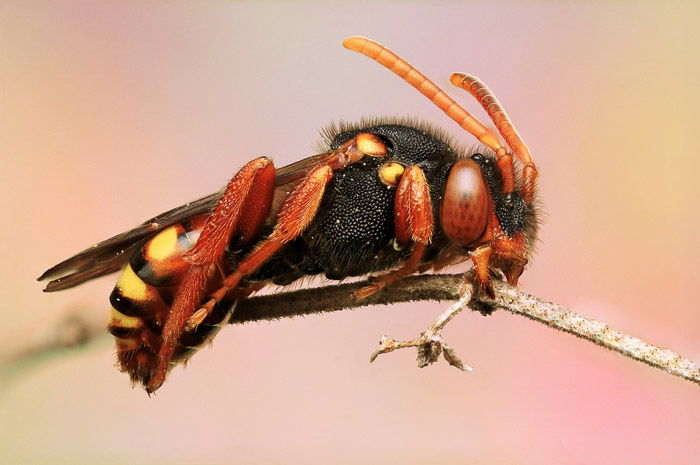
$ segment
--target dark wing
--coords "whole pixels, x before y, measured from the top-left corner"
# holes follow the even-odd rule
[[[46,279],[57,277],[48,283],[44,291],[51,292],[70,288],[92,279],[121,270],[134,252],[159,231],[192,216],[210,212],[214,208],[224,189],[168,211],[150,219],[133,229],[98,243],[50,268],[39,277],[39,281]],[[277,170],[277,186],[287,190],[301,179],[314,166],[328,156],[323,154],[306,158]]]
[[[119,270],[129,260],[131,253],[159,231],[186,218],[211,211],[223,192],[219,191],[161,214],[144,222],[139,226],[129,231],[117,235],[98,243],[50,268],[37,279],[42,280],[58,276],[60,277],[49,282],[44,291],[48,292],[57,291],[73,287],[84,282]]]

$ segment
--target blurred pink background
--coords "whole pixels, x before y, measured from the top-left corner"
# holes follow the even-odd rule
[[[348,35],[367,35],[394,49],[447,89],[449,73],[460,70],[478,75],[495,91],[529,145],[540,168],[544,221],[539,249],[521,284],[524,289],[700,362],[700,314],[697,303],[699,215],[699,7],[694,4],[534,2],[448,4],[390,3],[328,6],[292,3],[258,5],[229,2],[66,2],[4,1],[0,7],[0,200],[5,217],[0,239],[1,348],[13,347],[75,307],[89,307],[106,320],[111,277],[59,294],[43,294],[34,279],[47,267],[97,241],[128,228],[157,213],[216,190],[251,156],[271,155],[279,167],[310,153],[319,129],[332,120],[355,120],[364,115],[413,115],[435,122],[469,144],[472,139],[416,92],[370,60],[342,49],[340,43]],[[422,370],[415,367],[414,352],[395,353],[367,363],[381,334],[408,339],[421,332],[448,303],[422,303],[226,328],[186,369],[176,369],[163,389],[150,399],[114,368],[111,341],[47,361],[0,386],[0,463],[15,464],[365,463],[420,464],[699,463],[700,387],[525,319],[501,311],[489,318],[463,313],[449,325],[444,335],[476,371],[465,375],[442,362]],[[463,93],[448,90],[483,120],[487,118]]]

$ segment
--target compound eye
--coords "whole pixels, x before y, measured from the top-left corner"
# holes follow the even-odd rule
[[[405,170],[404,166],[399,163],[395,162],[391,162],[381,166],[379,172],[379,177],[381,182],[388,186],[394,187],[398,184]]]
[[[473,159],[465,158],[457,161],[450,170],[448,176],[440,207],[440,224],[444,233],[452,242],[465,247],[480,239],[483,235],[488,223],[489,205],[487,193],[480,166]]]
[[[361,133],[356,136],[355,140],[358,150],[364,154],[375,157],[383,157],[387,155],[388,151],[387,147],[379,136],[369,133]]]

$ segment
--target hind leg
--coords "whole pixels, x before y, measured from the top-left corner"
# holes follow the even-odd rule
[[[239,232],[244,240],[252,238],[264,222],[269,212],[275,188],[275,169],[272,161],[265,157],[260,157],[248,163],[232,178],[213,211],[207,219],[197,243],[183,258],[191,265],[178,289],[163,330],[157,366],[148,383],[146,389],[150,394],[161,386],[170,367],[170,361],[178,342],[185,331],[186,323],[205,295],[208,283],[216,269],[230,238],[234,232]]]

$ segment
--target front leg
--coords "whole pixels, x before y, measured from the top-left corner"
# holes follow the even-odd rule
[[[433,216],[429,188],[424,173],[420,167],[413,165],[405,171],[398,185],[395,200],[395,208],[394,217],[396,241],[401,247],[412,243],[412,250],[411,254],[401,267],[385,275],[375,278],[372,284],[361,289],[354,293],[355,299],[363,299],[402,278],[417,272],[425,250],[432,238],[433,230]]]
[[[480,247],[470,253],[470,256],[474,265],[475,271],[474,281],[480,292],[492,299],[495,299],[495,293],[491,283],[490,272],[490,264],[492,253],[492,245],[486,245],[481,247]]]

